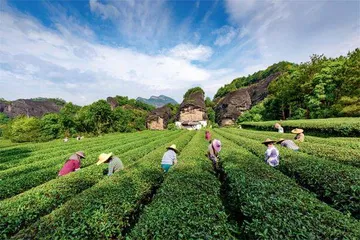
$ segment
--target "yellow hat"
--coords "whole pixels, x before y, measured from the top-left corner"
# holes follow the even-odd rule
[[[112,155],[113,154],[112,152],[108,154],[104,153],[100,154],[99,157],[98,162],[95,164],[100,165],[102,163],[106,162]]]
[[[167,147],[167,149],[171,149],[175,151],[177,154],[178,152],[178,151],[175,144],[173,144],[169,147]]]
[[[276,143],[278,144],[284,141],[285,139],[284,138],[280,138]]]
[[[302,129],[295,128],[297,129],[293,129],[291,132],[294,134],[296,134],[303,133],[304,130]]]
[[[277,141],[273,140],[272,140],[268,138],[263,142],[261,143],[264,144],[274,143]]]

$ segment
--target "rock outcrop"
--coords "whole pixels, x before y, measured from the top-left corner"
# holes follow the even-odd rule
[[[118,101],[114,98],[113,97],[109,97],[108,96],[107,101],[113,111],[116,107],[120,106],[119,105]]]
[[[237,119],[244,111],[248,110],[255,105],[264,99],[268,94],[268,87],[270,83],[280,75],[280,73],[276,73],[271,75],[255,84],[253,84],[245,88],[242,88],[235,91],[229,93],[222,99],[218,103],[215,108],[218,124],[222,126],[233,125],[235,124]]]
[[[163,130],[167,128],[168,121],[171,117],[171,110],[169,107],[165,106],[164,106],[151,111],[146,120],[146,124],[148,129],[155,130]]]
[[[200,89],[193,92],[189,92],[191,89],[185,94],[184,99],[179,108],[176,118],[178,120],[174,123],[178,128],[182,128],[192,130],[197,130],[203,128],[201,127],[206,127],[207,123],[207,118],[206,107],[204,99],[204,94],[203,90],[199,88]]]
[[[59,112],[63,104],[60,104],[52,100],[42,99],[43,100],[25,99],[19,99],[14,101],[8,102],[0,102],[0,112],[2,112],[11,118],[21,115],[29,116],[30,117],[34,116],[36,117],[40,117],[47,113],[55,113]]]
[[[177,118],[179,122],[183,123],[192,122],[205,121],[207,120],[206,107],[204,99],[204,95],[203,92],[195,92],[191,94],[185,99],[184,99],[180,106]]]

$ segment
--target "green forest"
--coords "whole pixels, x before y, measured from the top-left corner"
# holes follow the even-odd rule
[[[208,96],[205,100],[206,110],[210,126],[215,127],[216,104],[229,93],[236,90],[258,82],[274,74],[280,75],[269,84],[267,96],[264,100],[245,112],[237,119],[237,123],[256,121],[295,119],[312,119],[338,117],[360,117],[360,49],[356,49],[345,56],[334,58],[328,58],[323,55],[312,55],[310,61],[298,64],[283,61],[272,65],[266,69],[245,77],[236,78],[231,83],[219,88],[212,101]],[[116,96],[117,107],[113,109],[106,100],[100,100],[89,105],[81,107],[60,99],[51,99],[59,105],[63,106],[59,113],[49,113],[40,118],[34,117],[19,116],[10,120],[5,114],[0,113],[0,135],[15,142],[40,141],[47,141],[52,139],[82,135],[89,136],[115,132],[127,132],[140,131],[146,129],[146,118],[154,107],[145,103],[123,96]],[[171,129],[175,128],[174,122],[179,106],[168,104],[172,112],[168,127]],[[191,93],[199,91],[205,93],[199,86],[188,90],[183,96],[186,100]],[[43,97],[33,100],[44,101]]]
[[[145,121],[148,114],[155,107],[136,100],[121,96],[116,96],[115,98],[119,106],[112,110],[106,100],[100,100],[89,105],[81,107],[70,102],[65,104],[59,113],[49,113],[40,118],[35,117],[19,116],[10,120],[1,112],[0,119],[0,126],[3,130],[4,137],[16,142],[39,141],[46,141],[58,138],[67,137],[74,137],[78,135],[84,135],[89,136],[115,132],[132,132],[146,129]]]
[[[255,121],[285,119],[307,119],[337,117],[356,117],[360,116],[360,49],[356,49],[345,56],[341,56],[336,58],[328,58],[323,55],[314,55],[310,57],[310,61],[298,64],[286,62],[280,62],[268,67],[265,71],[260,71],[248,76],[235,79],[229,84],[220,88],[214,97],[214,101],[216,102],[230,92],[257,82],[279,71],[281,75],[269,85],[269,94],[266,99],[248,111],[242,114],[238,121]]]

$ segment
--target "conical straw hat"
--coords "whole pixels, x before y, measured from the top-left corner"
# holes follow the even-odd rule
[[[81,156],[79,157],[85,158],[85,155],[83,151],[80,151],[76,152],[76,155]]]
[[[304,130],[302,129],[295,128],[297,129],[293,129],[291,132],[294,134],[296,134],[303,133]]]
[[[98,162],[95,164],[99,165],[105,162],[112,156],[112,152],[108,154],[104,153],[100,154],[99,157]]]
[[[167,149],[171,149],[175,151],[177,154],[178,152],[178,151],[175,144],[170,145],[172,146],[167,147]]]
[[[277,140],[272,140],[269,138],[268,138],[263,142],[262,143],[262,144],[275,143],[276,141]]]

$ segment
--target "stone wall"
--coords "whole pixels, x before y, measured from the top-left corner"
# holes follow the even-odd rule
[[[185,108],[180,111],[179,120],[181,122],[192,122],[203,121],[204,119],[204,115],[205,113],[198,108],[194,108],[193,106],[188,106],[190,107]]]
[[[235,122],[231,119],[222,119],[221,122],[221,126],[230,126],[235,125]]]

